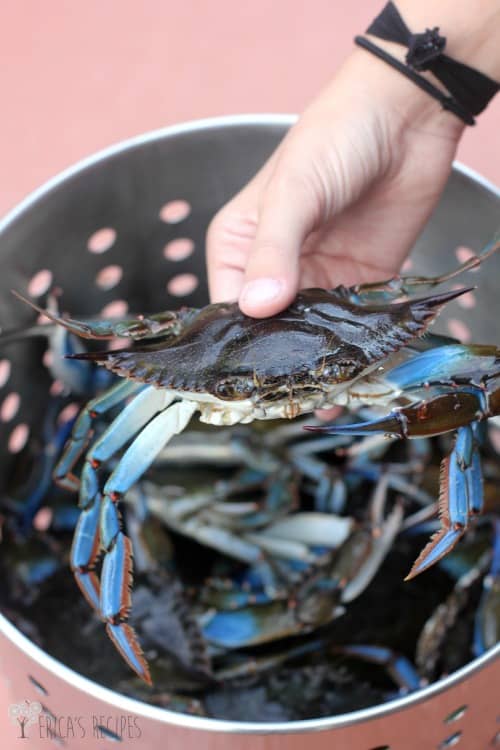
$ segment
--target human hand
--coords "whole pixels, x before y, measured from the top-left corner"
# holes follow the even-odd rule
[[[319,286],[324,288],[383,279],[396,273],[437,202],[449,174],[463,124],[397,72],[362,50],[355,50],[330,85],[306,111],[253,180],[216,215],[206,237],[209,283],[213,301],[238,299],[243,313],[262,318],[279,312],[291,302],[299,288]]]

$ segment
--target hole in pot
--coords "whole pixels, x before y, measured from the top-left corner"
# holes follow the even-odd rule
[[[33,519],[33,527],[38,531],[44,532],[48,530],[52,522],[53,516],[53,510],[46,505],[38,510]]]
[[[52,350],[48,349],[44,352],[42,359],[42,362],[44,366],[48,369],[52,367],[54,360],[54,355]]]
[[[28,439],[30,430],[28,425],[24,423],[21,423],[14,428],[9,437],[8,444],[8,451],[13,454],[19,453],[25,446]]]
[[[413,268],[414,264],[412,259],[411,258],[407,258],[401,267],[401,271],[405,273],[409,271]]]
[[[500,453],[500,429],[496,429],[495,427],[491,427],[493,428],[489,430],[489,438],[495,450],[499,453]]]
[[[450,318],[447,323],[448,330],[452,336],[458,339],[464,343],[470,342],[471,338],[471,332],[468,326],[462,321],[454,318]]]
[[[458,305],[465,309],[473,309],[476,305],[476,299],[475,295],[473,291],[470,291],[461,295],[457,300]],[[454,286],[453,284],[453,289],[459,290],[464,286],[456,283]]]
[[[59,424],[63,424],[71,420],[77,416],[81,409],[81,407],[76,403],[71,403],[66,406],[62,410],[58,416],[57,420]]]
[[[371,748],[368,749],[370,750],[391,750],[390,746],[388,745],[384,745],[382,746],[378,746]]]
[[[111,741],[118,742],[122,742],[122,737],[109,729],[103,725],[96,725],[95,729],[96,729],[99,734],[96,736],[101,736],[106,739]]]
[[[159,213],[160,220],[170,224],[175,224],[180,222],[187,218],[191,211],[191,205],[185,200],[179,199],[177,200],[170,201],[163,205]]]
[[[110,290],[119,284],[123,275],[123,270],[121,266],[117,265],[109,265],[100,270],[97,274],[95,280],[96,284],[101,290],[106,291]]]
[[[448,748],[452,747],[456,745],[460,742],[462,735],[462,731],[458,731],[454,733],[454,734],[442,741],[438,747],[438,750],[444,750]]]
[[[28,678],[35,688],[40,694],[45,695],[45,696],[49,694],[47,689],[37,680],[31,675],[28,675]]]
[[[10,392],[5,398],[0,406],[0,421],[7,422],[11,421],[16,415],[19,409],[21,402],[21,398],[18,392]]]
[[[28,284],[27,290],[30,297],[39,297],[46,293],[50,289],[53,278],[52,272],[48,269],[44,269],[39,271],[33,276]]]
[[[458,246],[455,251],[456,258],[461,264],[466,262],[471,258],[476,258],[478,257],[476,252],[470,248],[465,246]],[[470,268],[471,272],[477,272],[480,267],[471,269]]]
[[[453,711],[444,719],[444,723],[447,724],[451,723],[463,717],[467,710],[468,706],[467,705],[463,705]]]
[[[107,346],[106,348],[111,351],[121,349],[126,347],[130,347],[131,343],[131,339],[126,337],[118,337],[118,338],[106,341]]]
[[[197,277],[191,273],[185,273],[174,276],[167,284],[167,291],[174,296],[185,296],[193,292],[197,287],[199,282]]]
[[[87,247],[90,252],[96,254],[102,254],[111,248],[115,242],[116,238],[116,231],[112,228],[106,227],[98,230],[90,236],[87,243]]]
[[[0,388],[4,387],[9,379],[11,372],[11,364],[9,360],[5,359],[0,359]]]
[[[173,240],[172,240],[165,245],[163,252],[165,259],[176,262],[181,261],[189,257],[193,253],[195,245],[194,246],[194,241],[189,238],[178,238]]]
[[[42,703],[42,714],[47,717],[48,720],[43,728],[44,734],[44,739],[50,739],[55,744],[60,747],[65,747],[66,743],[61,736],[57,734],[56,729],[58,718],[46,705]],[[34,678],[29,677],[31,681]]]
[[[100,315],[104,318],[121,318],[127,315],[128,309],[128,305],[126,301],[122,300],[114,300],[102,308]]]
[[[57,721],[57,717],[46,705],[42,703],[42,713],[51,718],[54,722]]]
[[[54,380],[50,387],[49,392],[51,396],[58,396],[65,392],[65,387],[63,382],[57,379],[55,380]]]

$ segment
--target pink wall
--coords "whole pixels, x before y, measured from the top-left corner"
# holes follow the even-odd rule
[[[362,31],[381,6],[381,0],[336,3],[331,0],[251,0],[191,0],[183,3],[170,0],[85,0],[53,0],[47,4],[34,0],[3,3],[0,27],[0,89],[2,97],[0,124],[0,215],[15,204],[28,192],[74,161],[118,140],[171,123],[214,115],[251,112],[299,112],[334,72],[351,47],[352,35]],[[469,129],[460,148],[459,159],[500,184],[500,153],[494,136],[500,125],[500,96],[481,120],[479,127]]]

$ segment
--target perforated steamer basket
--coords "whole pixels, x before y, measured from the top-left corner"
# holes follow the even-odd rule
[[[51,283],[63,289],[63,308],[81,316],[92,315],[114,302],[117,311],[127,303],[130,310],[148,312],[207,303],[203,236],[211,217],[258,169],[294,120],[289,117],[261,116],[224,118],[181,125],[128,141],[82,162],[42,187],[10,214],[0,226],[0,322],[5,328],[33,320],[31,312],[11,296],[10,289],[38,294]],[[124,697],[80,676],[39,649],[0,615],[0,673],[7,686],[10,701],[39,700],[55,718],[80,717],[83,728],[56,741],[61,747],[106,749],[113,738],[124,748],[207,748],[211,750],[297,750],[306,746],[312,750],[423,750],[455,746],[470,750],[481,750],[498,745],[500,728],[500,645],[452,675],[412,695],[373,708],[331,718],[288,723],[236,723],[177,714]],[[449,269],[470,249],[478,251],[500,226],[500,193],[464,167],[456,166],[440,203],[414,251],[414,271],[433,275]],[[0,481],[27,435],[38,432],[52,381],[40,361],[40,346],[22,345],[8,349],[9,360],[0,362],[0,404],[14,392],[22,397],[19,408],[12,420],[0,423]],[[495,257],[468,279],[479,287],[470,308],[451,303],[440,317],[438,330],[466,333],[478,342],[499,342],[500,287],[500,256]],[[31,748],[47,748],[53,743],[34,726],[27,729]],[[107,737],[95,738],[93,728],[96,723],[111,729]],[[1,746],[17,747],[15,726]],[[127,730],[123,717],[135,717]]]

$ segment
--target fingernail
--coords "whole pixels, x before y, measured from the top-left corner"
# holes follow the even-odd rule
[[[247,283],[243,288],[240,298],[240,302],[247,304],[256,305],[269,302],[279,296],[283,289],[283,282],[272,278],[262,278]]]

